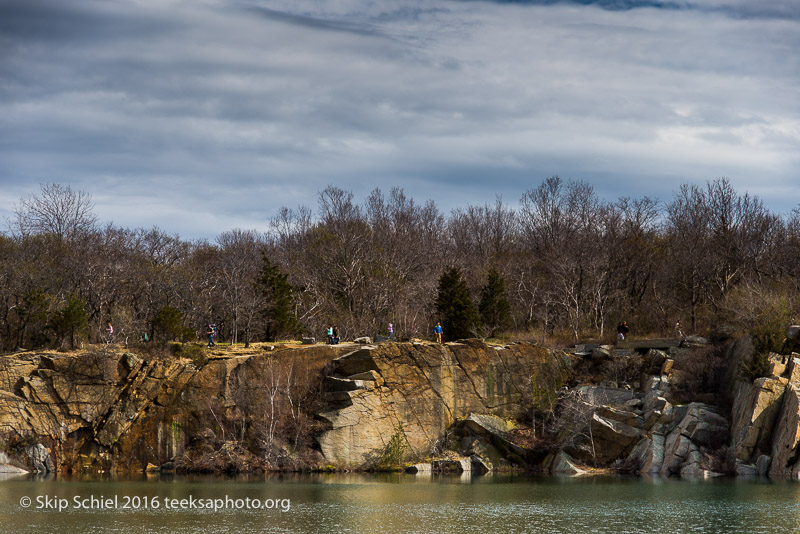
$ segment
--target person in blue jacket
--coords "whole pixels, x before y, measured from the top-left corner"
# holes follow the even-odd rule
[[[442,343],[443,328],[442,328],[441,324],[437,322],[437,324],[435,328],[434,327],[434,332],[436,335],[437,341],[438,343]]]

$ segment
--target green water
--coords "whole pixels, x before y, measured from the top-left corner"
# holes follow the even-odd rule
[[[425,532],[443,533],[602,532],[800,532],[800,482],[724,479],[696,481],[665,479],[607,478],[455,477],[416,477],[408,475],[308,475],[239,479],[175,477],[146,480],[39,480],[20,478],[0,480],[0,531],[4,533],[99,532],[141,533],[328,532],[384,533]]]

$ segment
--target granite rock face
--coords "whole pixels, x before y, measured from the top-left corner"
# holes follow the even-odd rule
[[[361,348],[334,360],[333,379],[352,383],[350,387],[329,388],[326,398],[328,403],[318,414],[327,424],[328,428],[318,434],[316,439],[327,462],[338,467],[357,468],[368,467],[378,459],[396,433],[402,432],[409,457],[422,458],[429,454],[454,424],[474,414],[494,414],[509,418],[519,415],[524,392],[529,380],[531,364],[538,359],[550,357],[549,351],[524,343],[495,348],[476,340],[466,340],[442,345],[414,343],[393,343]],[[366,373],[372,373],[374,381],[362,380]]]
[[[202,440],[212,414],[222,416],[235,409],[241,395],[241,370],[261,367],[268,354],[224,355],[209,353],[209,360],[197,366],[186,358],[156,358],[121,352],[86,351],[72,354],[47,353],[0,356],[0,444],[18,466],[34,472],[141,471],[149,464],[161,466],[184,453],[189,442]],[[327,347],[296,348],[298,356],[313,351],[326,351],[328,361],[341,352]]]
[[[731,434],[731,451],[734,460],[740,460],[747,463],[754,462],[760,453],[769,453],[771,448],[772,432],[777,420],[780,411],[782,398],[788,384],[788,380],[774,377],[764,377],[755,380],[752,384],[740,383],[737,387],[733,410]]]
[[[800,446],[800,392],[797,385],[791,383],[785,390],[781,409],[774,432],[771,453],[771,462],[768,473],[770,476],[800,479]]]
[[[577,475],[607,469],[661,476],[707,477],[726,470],[749,476],[800,477],[800,355],[770,357],[769,375],[747,384],[733,371],[722,379],[731,379],[731,420],[712,405],[698,402],[679,404],[681,397],[671,390],[683,346],[605,347],[612,360],[592,358],[591,351],[550,351],[525,342],[496,347],[474,339],[452,343],[398,343],[262,347],[247,353],[203,351],[203,358],[154,357],[127,352],[19,353],[0,357],[0,468],[48,472],[172,470],[186,468],[186,460],[217,452],[229,456],[250,454],[257,468],[281,468],[279,456],[295,461],[294,467],[370,468],[399,446],[405,459],[430,466],[418,470],[472,472],[519,469]],[[580,410],[554,410],[572,436],[545,436],[529,425],[532,390],[557,383],[548,394],[580,400]],[[567,376],[580,365],[611,366],[623,359],[641,365],[634,369],[635,382],[597,381],[562,389],[563,381],[537,383],[539,369],[557,370]],[[734,364],[746,358],[753,345],[746,339],[733,345],[727,362]],[[282,411],[282,420],[270,416],[271,407]],[[283,395],[280,406],[270,404]],[[278,444],[267,450],[267,440]]]
[[[768,370],[770,376],[758,378],[752,384],[742,381],[736,384],[733,407],[733,417],[730,436],[729,461],[734,466],[737,474],[747,476],[764,476],[800,479],[800,446],[800,393],[800,355],[793,353],[788,357],[770,353]],[[793,326],[787,330],[787,336],[795,334]]]

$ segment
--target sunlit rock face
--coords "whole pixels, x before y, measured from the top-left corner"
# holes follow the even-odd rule
[[[493,347],[476,340],[444,344],[394,343],[361,348],[334,361],[333,378],[325,397],[329,404],[318,414],[330,427],[317,435],[317,441],[326,460],[338,467],[367,467],[378,459],[395,435],[400,432],[412,456],[425,457],[453,424],[468,417],[471,413],[488,413],[509,417],[519,415],[524,392],[530,381],[530,367],[535,360],[548,357],[550,352],[526,343],[515,344],[503,347]]]

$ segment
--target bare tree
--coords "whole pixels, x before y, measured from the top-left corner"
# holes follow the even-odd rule
[[[231,344],[238,342],[240,327],[244,326],[245,341],[249,344],[250,337],[250,324],[259,308],[259,292],[255,286],[255,282],[260,268],[263,237],[257,231],[237,229],[220,234],[217,238],[220,249],[218,269],[221,279],[220,287],[231,322]]]
[[[711,277],[711,259],[706,252],[709,238],[710,216],[707,204],[707,199],[702,189],[695,185],[683,184],[667,208],[666,230],[671,261],[671,277],[677,298],[689,305],[692,330],[696,329],[699,307],[708,291]]]
[[[743,278],[749,275],[758,273],[765,258],[771,237],[779,225],[779,220],[768,212],[759,198],[748,194],[739,195],[726,178],[720,178],[708,183],[706,192],[708,204],[711,233],[708,252],[714,259],[712,275],[716,291],[712,298],[717,294],[722,297]]]
[[[770,213],[756,196],[738,193],[724,177],[701,186],[683,185],[663,210],[656,200],[621,198],[615,202],[601,201],[588,183],[564,181],[554,175],[524,194],[518,207],[496,203],[458,208],[444,217],[431,200],[420,206],[396,187],[385,195],[377,188],[359,205],[352,193],[331,186],[320,193],[318,208],[283,209],[270,221],[271,231],[265,236],[238,230],[222,233],[216,241],[187,241],[158,229],[98,228],[89,194],[51,183],[18,202],[8,225],[13,231],[0,235],[0,347],[41,346],[54,341],[53,318],[69,295],[80,299],[87,315],[89,340],[96,339],[106,320],[112,319],[118,333],[141,338],[158,310],[171,306],[183,313],[185,327],[214,320],[232,341],[247,341],[256,328],[264,296],[253,288],[264,251],[287,278],[294,291],[293,313],[306,331],[317,332],[335,323],[344,337],[382,331],[392,321],[399,338],[416,336],[431,331],[438,276],[449,265],[459,266],[474,298],[490,269],[496,268],[506,282],[514,329],[521,335],[534,328],[547,336],[604,336],[610,323],[625,318],[641,334],[667,331],[677,318],[691,318],[693,331],[731,320],[744,324],[735,306],[774,295],[794,295],[800,285],[800,209],[782,217]],[[787,296],[781,314],[800,318],[800,300]]]
[[[549,281],[548,288],[553,294],[547,298],[556,303],[575,339],[579,339],[580,331],[586,319],[587,311],[591,309],[591,288],[593,284],[605,282],[597,277],[605,275],[594,261],[598,256],[601,235],[599,214],[601,206],[591,185],[583,182],[569,182],[565,184],[557,175],[545,180],[540,186],[525,193],[521,200],[521,218],[522,234],[532,261]]]
[[[54,234],[67,240],[71,240],[94,229],[97,219],[93,211],[94,206],[90,194],[84,191],[74,191],[70,186],[51,183],[41,185],[39,194],[33,194],[20,200],[14,209],[15,220],[14,229],[22,236],[27,236],[35,234]]]
[[[559,390],[557,395],[558,401],[558,416],[552,419],[553,426],[550,430],[561,439],[571,453],[596,461],[596,453],[595,442],[592,424],[598,405],[594,399],[577,388],[565,388]]]
[[[470,282],[477,287],[480,278],[492,267],[501,266],[507,262],[509,255],[513,253],[517,232],[515,212],[503,204],[502,199],[498,196],[493,207],[488,204],[481,206],[469,206],[465,209],[458,208],[453,211],[448,221],[448,234],[454,248],[454,258],[459,265],[475,274],[477,279]]]

